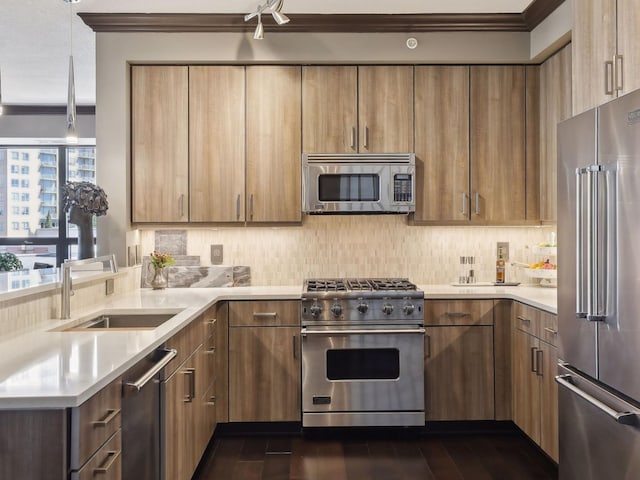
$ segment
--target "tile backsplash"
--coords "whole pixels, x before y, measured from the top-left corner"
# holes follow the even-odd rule
[[[302,226],[254,227],[200,227],[187,229],[186,255],[197,255],[208,260],[211,244],[223,244],[225,253],[225,264],[250,265],[253,285],[301,285],[304,278],[345,276],[390,277],[403,276],[418,284],[445,284],[457,281],[459,270],[459,257],[463,255],[475,255],[477,281],[493,281],[495,277],[496,242],[509,242],[509,260],[530,263],[536,259],[529,247],[548,240],[555,227],[442,227],[408,226],[405,217],[393,215],[376,215],[322,216],[305,216]],[[155,244],[156,230],[140,230],[143,252],[152,251]],[[507,264],[507,281],[532,282],[520,269]]]

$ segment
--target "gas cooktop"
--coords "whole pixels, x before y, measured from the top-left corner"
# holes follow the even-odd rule
[[[374,293],[379,292],[404,292],[417,291],[417,286],[405,278],[346,278],[344,279],[309,279],[305,281],[304,287],[304,291],[310,293],[316,292],[321,293],[340,293],[346,295],[357,291],[359,296],[368,292]]]

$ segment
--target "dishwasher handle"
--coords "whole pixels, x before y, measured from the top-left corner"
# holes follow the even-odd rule
[[[177,349],[162,349],[158,350],[164,353],[163,357],[151,368],[138,379],[134,382],[126,382],[125,386],[133,389],[139,392],[149,381],[169,363],[172,359],[176,357],[177,353]]]

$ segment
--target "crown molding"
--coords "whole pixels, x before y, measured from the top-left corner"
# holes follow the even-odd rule
[[[473,14],[286,14],[292,21],[276,27],[278,33],[305,32],[342,33],[434,32],[449,31],[496,31],[527,32],[532,30],[560,5],[565,0],[534,0],[523,13]],[[244,22],[243,14],[148,13],[94,13],[82,12],[78,14],[87,25],[97,32],[253,32],[256,22]],[[264,26],[276,26],[275,22],[268,14],[263,17]]]

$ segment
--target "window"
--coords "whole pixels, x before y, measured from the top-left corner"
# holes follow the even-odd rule
[[[50,145],[14,146],[0,145],[0,162],[4,161],[5,175],[0,178],[0,200],[5,198],[6,204],[5,213],[0,212],[0,223],[7,226],[6,230],[0,229],[0,250],[17,251],[26,268],[31,268],[34,261],[55,265],[59,265],[67,258],[77,258],[77,226],[68,222],[68,215],[61,207],[61,179],[95,182],[95,146],[69,147],[62,145]],[[20,164],[12,166],[8,159],[21,160]],[[12,191],[9,189],[22,187],[23,191]],[[7,214],[11,214],[11,222],[7,221]],[[20,178],[9,178],[18,174]]]

